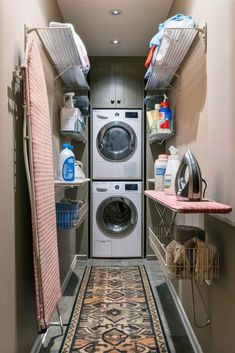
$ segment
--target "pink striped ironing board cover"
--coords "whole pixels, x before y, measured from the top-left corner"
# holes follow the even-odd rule
[[[54,310],[61,296],[58,255],[57,232],[56,225],[55,202],[53,160],[51,127],[47,92],[44,71],[39,51],[34,41],[29,41],[26,49],[25,78],[25,90],[28,119],[29,146],[31,185],[33,190],[32,199],[35,217],[32,211],[34,266],[36,295],[37,311],[37,318],[40,330],[46,329],[49,325]]]
[[[203,199],[198,202],[180,201],[176,199],[176,196],[163,194],[165,192],[158,192],[154,190],[146,190],[145,193],[146,196],[168,208],[175,212],[182,213],[210,213],[225,214],[231,212],[232,208],[230,206],[207,199]]]

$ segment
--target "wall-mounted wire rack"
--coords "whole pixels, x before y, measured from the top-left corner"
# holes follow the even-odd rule
[[[148,140],[150,144],[157,142],[159,143],[157,144],[162,144],[166,139],[170,138],[170,137],[175,135],[175,132],[164,133],[163,131],[162,133],[158,132],[154,133],[156,132],[149,134],[148,139]]]
[[[60,230],[67,231],[72,229],[73,228],[79,228],[85,219],[86,216],[88,211],[88,202],[65,203],[61,202],[63,203],[57,203],[56,206],[56,212],[57,226]],[[62,209],[61,209],[57,206],[61,206],[64,208]]]
[[[79,54],[73,35],[71,28],[67,27],[40,27],[31,29],[25,28],[26,36],[34,30],[38,35],[46,49],[57,70],[59,74],[56,78],[61,77],[66,86],[69,87],[89,90],[89,86],[86,79],[82,69],[81,62]]]
[[[60,180],[56,180],[54,181],[55,185],[55,187],[71,188],[76,187],[83,186],[89,182],[90,182],[91,179],[89,178],[86,178],[82,179],[78,179],[74,181],[68,182]]]
[[[196,239],[192,240],[191,245],[186,247],[182,246],[177,250],[177,256],[175,250],[171,251],[168,249],[168,245],[172,242],[172,238],[167,237],[160,227],[153,229],[149,226],[149,238],[151,246],[160,261],[165,271],[170,278],[181,279],[183,280],[188,279],[193,279],[197,280],[201,283],[204,281],[213,281],[219,278],[219,252],[213,247],[205,243],[204,247],[198,248],[197,245]]]
[[[155,64],[153,69],[150,75],[145,88],[147,90],[165,90],[172,87],[171,82],[174,76],[178,76],[179,77],[176,73],[183,60],[187,54],[194,40],[199,32],[203,33],[203,37],[205,44],[205,52],[206,50],[206,39],[207,29],[206,24],[202,29],[197,27],[189,28],[165,28],[164,32],[158,52]]]
[[[88,140],[86,132],[81,130],[80,132],[66,131],[61,131],[61,134],[66,137],[74,141],[80,142],[87,143]]]

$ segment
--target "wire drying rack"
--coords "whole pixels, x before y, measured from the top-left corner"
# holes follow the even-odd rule
[[[70,87],[89,90],[89,86],[86,79],[82,69],[81,61],[77,47],[75,41],[71,28],[67,27],[46,27],[30,28],[30,29],[25,26],[25,37],[27,42],[27,37],[31,32],[35,31],[39,37],[47,51],[57,70],[59,75],[54,78],[61,77],[63,81],[68,88]]]
[[[145,88],[147,90],[165,90],[172,87],[171,82],[174,76],[179,77],[177,73],[178,69],[188,52],[194,40],[199,32],[203,34],[203,38],[205,45],[205,52],[207,45],[207,25],[205,24],[203,28],[194,27],[192,28],[165,28],[164,32],[153,69],[150,75]]]

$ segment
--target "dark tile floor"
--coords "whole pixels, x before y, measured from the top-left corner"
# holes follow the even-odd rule
[[[142,264],[146,267],[152,288],[155,297],[170,350],[170,353],[194,353],[194,351],[187,336],[179,315],[166,283],[165,278],[158,261],[149,261],[140,259],[130,260],[99,260],[91,259],[86,261],[78,261],[75,266],[66,289],[65,290],[59,306],[63,320],[65,331],[68,324],[73,305],[84,270],[87,265],[115,266],[133,266]],[[39,353],[58,353],[63,339],[60,328],[51,326],[46,334],[43,338],[43,344]],[[57,319],[56,315],[53,319],[53,321]]]

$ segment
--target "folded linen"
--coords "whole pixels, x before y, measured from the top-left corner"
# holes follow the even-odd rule
[[[151,39],[150,43],[150,47],[155,46],[159,46],[164,33],[164,29],[167,28],[190,28],[195,26],[195,24],[191,16],[186,16],[182,14],[177,14],[168,19],[163,23],[162,22],[159,26],[159,32]]]
[[[195,278],[201,283],[205,280],[212,280],[218,277],[218,250],[215,245],[202,241],[194,237],[183,244],[181,244],[174,240],[166,246],[166,260],[168,275],[173,278],[182,279]]]
[[[51,22],[49,23],[49,27],[58,27],[67,28],[67,27],[71,28],[74,39],[76,44],[81,61],[82,69],[84,73],[85,74],[87,74],[89,72],[90,68],[90,64],[89,60],[85,46],[83,42],[79,36],[74,29],[74,27],[73,25],[69,23]]]

